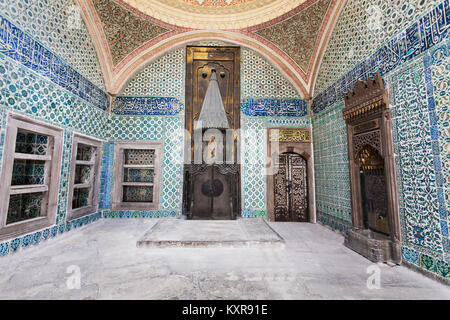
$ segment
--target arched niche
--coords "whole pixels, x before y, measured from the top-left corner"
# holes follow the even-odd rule
[[[401,250],[400,227],[397,187],[394,162],[391,120],[391,112],[389,108],[388,92],[379,73],[366,82],[358,81],[353,91],[345,94],[345,106],[343,113],[347,129],[352,211],[353,228],[348,231],[345,242],[347,246],[374,262],[388,262],[401,263]]]

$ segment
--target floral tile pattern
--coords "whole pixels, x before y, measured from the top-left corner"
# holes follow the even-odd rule
[[[401,31],[407,28],[413,21],[418,21],[421,16],[432,8],[433,8],[443,0],[411,0],[407,1],[385,0],[349,0],[343,9],[326,50],[321,66],[315,88],[315,93],[318,94],[340,79],[348,70],[352,70],[358,63],[374,53],[381,45],[395,37]]]
[[[326,216],[334,218],[342,223],[351,225],[352,221],[349,168],[348,165],[348,155],[347,136],[345,122],[342,115],[343,103],[339,103],[334,108],[322,112],[314,116],[312,120],[314,148],[316,199],[316,207],[318,212],[318,216]]]
[[[396,153],[398,166],[397,170],[398,182],[401,186],[401,193],[400,210],[404,215],[403,220],[404,224],[403,241],[405,245],[412,245],[443,255],[439,218],[439,206],[436,182],[436,172],[434,164],[434,157],[432,147],[432,138],[430,134],[430,112],[428,108],[428,100],[424,76],[425,72],[423,63],[419,59],[417,63],[393,76],[391,80],[392,92],[392,103],[395,107],[396,137]]]
[[[146,42],[170,31],[170,30],[161,26],[152,23],[140,17],[125,9],[121,6],[112,1],[106,0],[93,0],[93,2],[103,26],[103,30],[107,39],[110,48],[113,64],[116,65],[134,50],[141,46]]]
[[[449,194],[448,189],[448,94],[449,77],[447,68],[449,52],[448,29],[450,5],[447,0],[441,2],[422,17],[414,10],[408,11],[410,15],[417,16],[416,22],[406,18],[406,14],[401,14],[401,28],[392,23],[395,33],[410,25],[406,30],[396,36],[390,28],[382,28],[394,39],[383,38],[386,44],[375,51],[358,51],[363,62],[353,68],[342,69],[342,59],[351,64],[353,60],[345,57],[334,58],[333,62],[324,60],[323,74],[327,74],[327,68],[334,66],[346,72],[344,76],[339,72],[328,78],[326,84],[331,86],[314,98],[312,119],[314,142],[318,219],[338,229],[341,221],[351,223],[351,216],[336,214],[337,203],[336,194],[345,190],[347,196],[342,197],[347,204],[347,210],[351,213],[349,188],[344,187],[349,184],[348,167],[347,157],[345,124],[342,118],[343,94],[353,87],[357,79],[365,79],[378,70],[385,78],[390,96],[395,159],[398,187],[402,240],[403,260],[442,278],[449,279],[448,266],[450,259],[448,225]],[[352,9],[350,0],[341,17],[344,21],[359,12],[356,4]],[[340,40],[347,46],[357,46],[363,37],[352,37],[348,34]],[[414,5],[423,12],[432,2],[421,2],[409,1],[403,8]],[[377,1],[385,14],[392,13],[395,7],[389,10],[388,1]],[[333,194],[331,210],[323,210],[323,203]],[[322,193],[323,187],[332,186],[336,181],[335,190]],[[332,39],[329,50],[336,49]],[[340,168],[333,166],[341,161]],[[346,32],[344,28],[334,32]],[[351,11],[353,15],[347,16]]]
[[[96,52],[88,31],[82,19],[78,8],[73,0],[0,0],[0,14],[14,24],[38,42],[63,59],[66,63],[74,68],[78,72],[101,89],[105,90],[102,72],[98,60]]]
[[[332,0],[320,0],[299,13],[281,22],[259,30],[255,31],[256,34],[276,45],[298,64],[303,71],[307,72],[313,54],[315,45],[322,23],[324,17]]]

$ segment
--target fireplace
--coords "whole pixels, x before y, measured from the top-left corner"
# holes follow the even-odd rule
[[[397,190],[394,162],[391,121],[388,94],[381,76],[378,72],[375,77],[371,78],[366,82],[358,81],[353,91],[345,94],[345,106],[343,113],[347,128],[349,165],[351,186],[353,228],[347,232],[345,245],[374,262],[386,262],[401,263],[401,253],[400,230]]]

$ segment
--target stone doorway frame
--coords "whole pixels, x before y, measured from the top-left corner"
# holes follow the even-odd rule
[[[267,156],[270,160],[266,166],[266,170],[267,174],[266,179],[266,199],[267,217],[269,221],[275,221],[274,212],[274,176],[270,174],[272,164],[276,163],[274,158],[278,154],[272,154],[271,145],[271,133],[273,130],[288,131],[295,131],[304,133],[304,139],[298,139],[299,135],[288,142],[289,138],[280,139],[279,144],[279,151],[278,155],[283,153],[292,152],[301,156],[306,160],[307,164],[308,216],[309,223],[316,223],[316,218],[314,184],[314,166],[312,154],[313,150],[311,137],[312,133],[310,128],[298,127],[293,128],[279,127],[272,127],[267,129]]]

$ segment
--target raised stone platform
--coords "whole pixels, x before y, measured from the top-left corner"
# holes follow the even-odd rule
[[[390,262],[397,264],[401,264],[401,248],[400,244],[392,242],[390,238],[384,235],[365,229],[350,229],[347,233],[345,238],[344,245],[365,257],[374,263],[383,262],[383,263]]]
[[[280,247],[284,248],[284,239],[279,235],[262,219],[240,219],[232,221],[192,220],[184,220],[178,219],[162,220],[155,224],[141,239],[137,241],[137,247],[158,247],[162,248],[175,247],[243,247]]]

